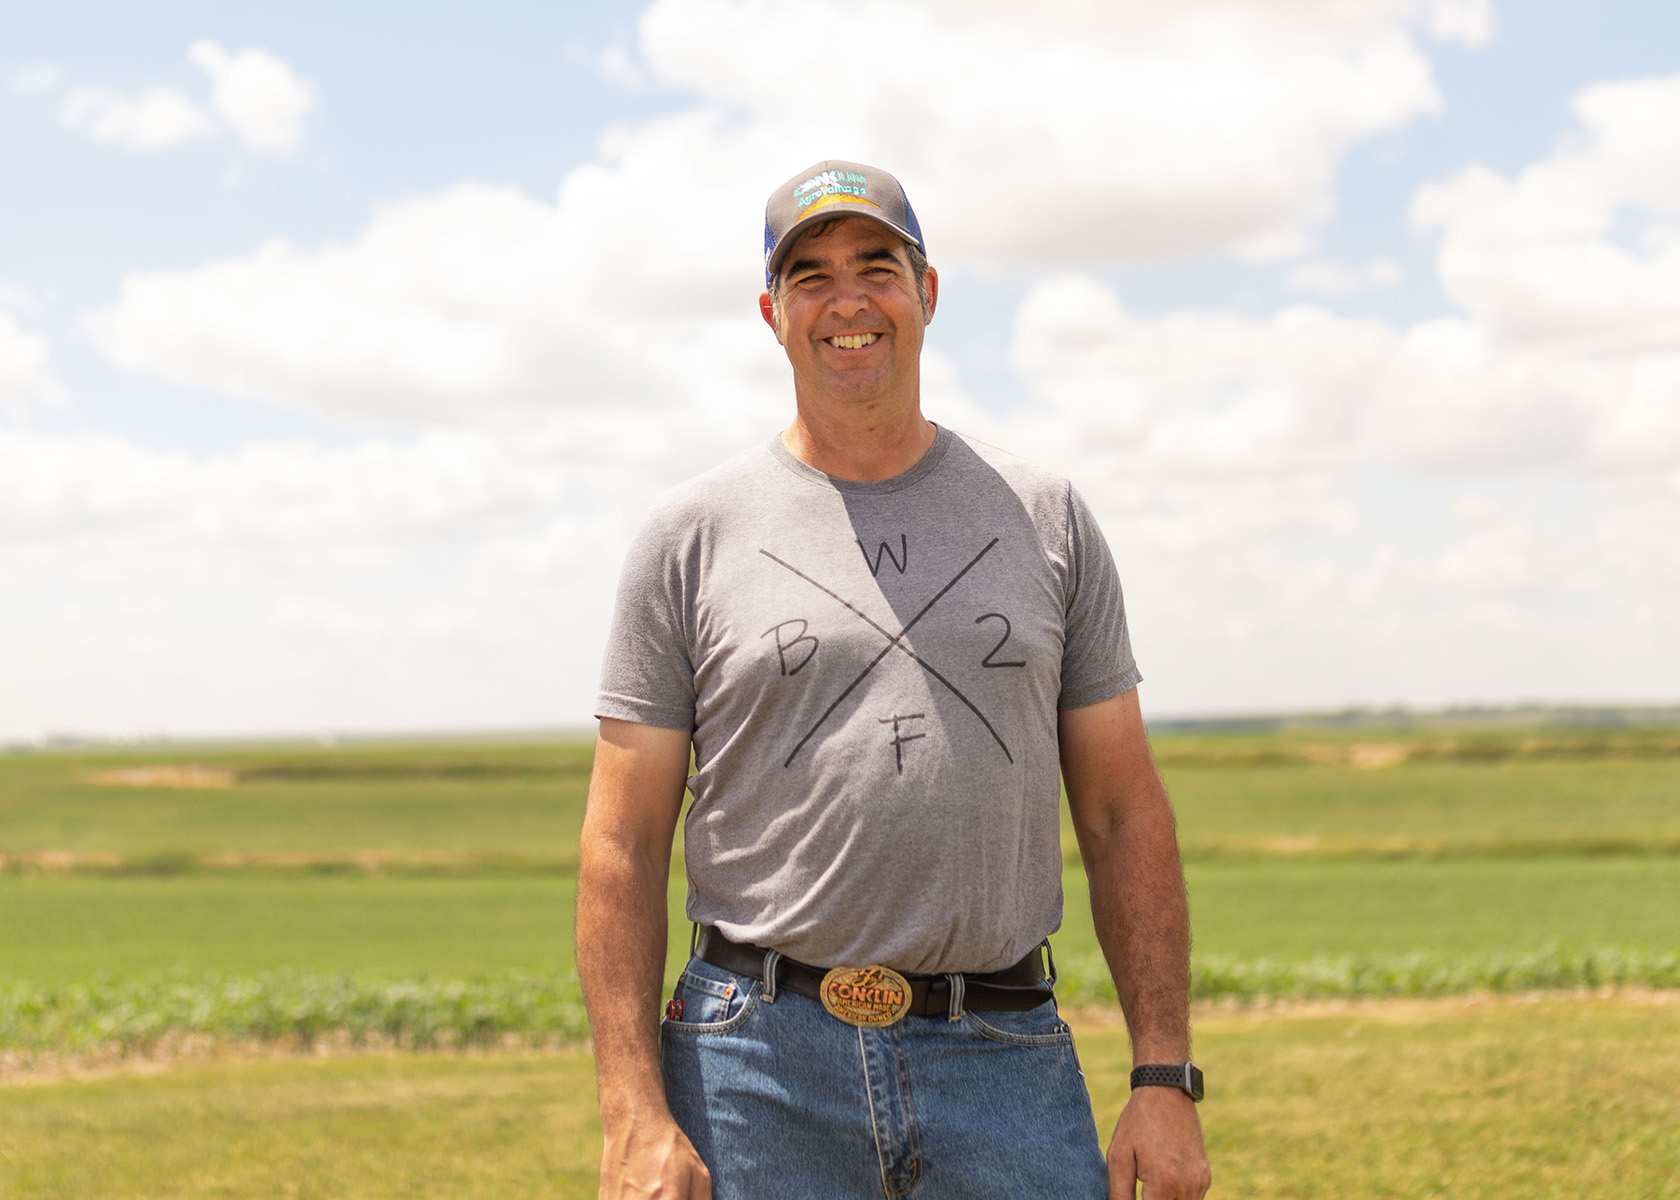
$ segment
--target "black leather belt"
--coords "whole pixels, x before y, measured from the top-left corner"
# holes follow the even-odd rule
[[[1047,942],[1011,966],[994,972],[962,974],[962,1008],[980,1011],[1027,1011],[1053,998],[1054,973],[1046,974],[1041,949],[1048,953]],[[768,949],[732,941],[712,926],[699,926],[693,950],[698,958],[731,973],[763,979]],[[912,988],[910,1015],[947,1017],[951,1011],[951,976],[904,973]],[[820,1000],[820,984],[828,971],[780,956],[774,966],[775,988]]]

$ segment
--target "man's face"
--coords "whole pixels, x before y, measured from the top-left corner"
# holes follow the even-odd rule
[[[843,402],[868,402],[891,394],[903,385],[915,385],[926,322],[905,244],[895,233],[871,219],[847,217],[801,236],[788,255],[781,275],[780,298],[782,321],[776,335],[788,354],[799,390]],[[930,268],[926,277],[930,313],[937,296],[937,276]],[[776,329],[767,294],[760,299],[766,320]]]

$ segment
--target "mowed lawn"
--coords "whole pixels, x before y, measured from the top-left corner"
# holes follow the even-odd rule
[[[1680,1004],[1661,996],[1354,1005],[1342,1011],[1202,1015],[1196,1047],[1211,1084],[1202,1115],[1216,1176],[1215,1195],[1310,1200],[1452,1196],[1470,1200],[1563,1196],[1680,1198],[1680,1089]],[[235,1200],[292,1196],[414,1200],[450,1197],[593,1197],[599,1148],[591,1059],[582,1048],[553,1055],[436,1056],[188,1062],[158,1074],[121,1073],[0,1087],[0,1195],[31,1200],[170,1196]],[[1130,1049],[1113,1022],[1075,1021],[1078,1045],[1105,1135],[1123,1103]]]

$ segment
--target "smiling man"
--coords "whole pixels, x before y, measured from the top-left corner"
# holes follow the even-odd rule
[[[1093,517],[1066,480],[926,421],[920,408],[920,352],[939,294],[919,224],[897,180],[875,167],[829,160],[797,174],[766,205],[764,316],[793,367],[795,419],[779,436],[667,495],[632,546],[621,582],[597,710],[601,725],[582,843],[576,949],[594,1033],[604,1137],[601,1194],[608,1197],[1131,1197],[1140,1180],[1147,1200],[1201,1198],[1210,1182],[1196,1109],[1201,1073],[1188,1061],[1188,918],[1171,808],[1149,753],[1117,572]],[[1061,924],[1060,784],[1065,784],[1099,933],[1134,1041],[1133,1091],[1104,1158],[1068,1029],[1056,1010],[1047,939]],[[682,825],[694,950],[659,1019],[666,938],[666,879],[685,788],[694,796]]]

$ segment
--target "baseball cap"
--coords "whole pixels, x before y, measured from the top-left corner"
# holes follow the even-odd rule
[[[772,193],[766,205],[764,240],[766,283],[772,282],[798,230],[810,222],[841,216],[861,216],[880,222],[926,254],[926,247],[918,221],[899,180],[880,168],[839,160],[823,160],[796,174]]]

